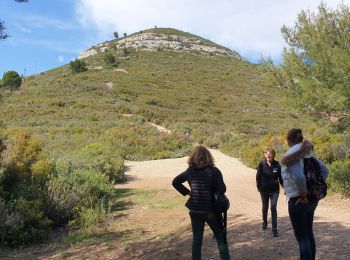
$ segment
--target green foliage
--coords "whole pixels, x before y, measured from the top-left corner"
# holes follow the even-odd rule
[[[253,168],[257,166],[258,162],[263,159],[263,149],[266,147],[270,147],[276,151],[276,159],[279,159],[289,148],[285,141],[287,130],[274,133],[268,133],[259,140],[251,139],[249,140],[244,138],[240,140],[230,139],[224,147],[241,147],[234,155],[240,157],[244,163]],[[311,128],[304,130],[304,137],[311,141],[314,146],[314,151],[317,157],[324,163],[329,165],[333,163],[333,162],[346,160],[350,157],[347,152],[348,148],[345,143],[341,134],[332,134],[326,130],[320,128],[316,130]]]
[[[22,79],[20,75],[15,71],[9,71],[5,73],[4,74],[2,80],[2,84],[4,87],[8,87],[12,90],[13,89],[17,89],[21,86],[22,82]]]
[[[0,193],[1,197],[0,202],[0,229],[3,245],[12,246],[24,245],[30,243],[39,241],[47,235],[51,227],[51,222],[46,216],[44,212],[44,204],[43,199],[46,177],[50,173],[44,172],[42,168],[38,167],[40,165],[39,160],[40,146],[39,141],[31,137],[28,132],[22,131],[18,131],[7,140],[1,141],[0,144],[5,143],[1,145],[0,168]],[[36,173],[40,172],[40,176],[31,174],[33,168]]]
[[[0,183],[3,187],[5,197],[12,197],[14,193],[21,193],[24,191],[18,188],[18,186],[25,183],[30,182],[32,178],[31,166],[38,160],[40,149],[40,144],[37,139],[33,139],[29,133],[25,131],[17,131],[14,135],[9,141],[8,145],[6,145],[4,150],[2,151],[0,165],[3,169],[2,177]]]
[[[92,224],[84,222],[84,220],[92,220],[86,216],[91,214],[92,211],[96,212],[96,220],[101,220],[102,211],[105,215],[109,209],[111,201],[114,196],[114,191],[113,186],[109,181],[108,177],[103,175],[96,171],[90,170],[80,170],[62,171],[58,170],[57,175],[50,179],[47,190],[46,199],[46,210],[49,217],[53,220],[56,225],[61,225],[66,223],[71,220],[75,219],[74,223],[81,225]]]
[[[87,71],[87,67],[85,61],[77,59],[74,59],[76,60],[70,62],[70,67],[73,73],[78,73],[82,72]]]
[[[127,48],[123,48],[123,56],[128,56],[129,54],[129,50]]]
[[[91,169],[100,173],[108,177],[111,182],[120,182],[125,181],[124,168],[124,161],[120,155],[114,154],[113,156],[113,148],[98,143],[94,143],[88,145],[83,148],[80,154],[76,158],[80,165],[80,168],[84,167],[88,169]]]
[[[328,181],[329,184],[332,189],[343,194],[347,196],[350,196],[350,160],[345,160],[347,161],[337,161],[333,163],[330,167],[330,172],[329,176]]]
[[[116,65],[117,67],[117,61],[115,57],[112,53],[106,53],[103,58],[104,62],[109,66],[115,67]]]
[[[267,78],[277,85],[281,86],[297,95],[300,100],[300,103],[308,109],[327,112],[334,111],[339,111],[345,113],[349,112],[350,90],[349,86],[350,74],[350,43],[347,39],[349,38],[350,22],[350,9],[346,4],[342,4],[335,10],[329,9],[322,3],[318,9],[318,13],[314,13],[309,11],[303,11],[299,14],[295,26],[290,28],[283,26],[281,30],[283,36],[289,47],[283,52],[283,64],[279,67],[275,67],[270,60],[262,60],[261,67]]]
[[[116,39],[120,38],[119,37],[119,36],[118,32],[114,32],[113,34]]]
[[[115,179],[118,174],[124,175],[119,172],[119,167],[124,170],[123,161],[115,160],[110,166],[99,162],[104,155],[104,148],[98,144],[92,144],[85,147],[81,153],[87,159],[73,162],[58,160],[52,162],[47,158],[40,155],[40,143],[26,131],[17,131],[8,137],[0,133],[0,159],[0,235],[3,239],[3,244],[12,247],[40,241],[47,236],[53,224],[57,226],[66,224],[70,221],[73,226],[87,227],[106,218],[115,197],[114,189],[110,179]]]
[[[44,213],[43,208],[43,204],[42,200],[38,199],[29,201],[21,198],[11,202],[7,207],[5,221],[5,237],[6,245],[13,247],[38,242],[45,238],[49,232],[51,228],[52,222],[48,219]]]
[[[281,30],[284,38],[288,45],[283,54],[283,64],[277,68],[270,59],[261,61],[260,68],[264,75],[267,86],[276,85],[281,87],[289,97],[293,97],[303,110],[310,114],[332,119],[332,133],[321,130],[312,130],[311,133],[317,154],[322,161],[329,164],[335,162],[333,168],[337,172],[331,179],[332,186],[344,193],[343,185],[347,186],[346,178],[347,174],[345,165],[349,157],[349,144],[348,140],[350,92],[349,84],[350,76],[350,44],[349,40],[350,20],[350,7],[342,2],[335,10],[327,8],[324,3],[319,6],[317,14],[306,10],[300,13],[294,26],[290,28],[283,26]],[[343,184],[339,180],[345,180]],[[339,169],[334,168],[339,165]]]
[[[40,178],[45,180],[48,179],[50,173],[54,172],[54,166],[50,163],[48,158],[43,158],[33,163],[31,166],[32,177],[35,178]]]

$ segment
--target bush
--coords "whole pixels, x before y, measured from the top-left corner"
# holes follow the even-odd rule
[[[350,162],[349,160],[347,161],[338,161],[333,163],[330,167],[330,172],[329,176],[328,181],[329,184],[331,189],[337,192],[339,192],[347,196],[350,196]]]
[[[74,59],[76,60],[70,62],[70,67],[73,72],[74,73],[78,73],[82,72],[87,71],[86,63],[83,61],[78,59]]]
[[[129,54],[129,50],[127,48],[123,48],[123,55],[126,56]]]
[[[50,173],[51,169],[46,166],[45,160],[39,160],[40,152],[40,145],[39,141],[31,137],[30,133],[23,131],[19,131],[12,136],[8,140],[0,141],[0,150],[1,154],[0,167],[0,231],[3,245],[13,246],[24,245],[34,242],[37,242],[46,237],[51,227],[52,222],[45,216],[43,198],[47,177]]]
[[[101,175],[98,171],[86,170],[73,170],[70,172],[59,173],[49,181],[47,190],[46,203],[46,211],[49,217],[54,221],[55,225],[62,225],[68,223],[68,221],[75,219],[74,223],[84,226],[85,224],[84,219],[88,219],[91,220],[92,218],[86,218],[85,210],[88,210],[90,215],[92,210],[96,211],[98,215],[96,219],[101,220],[100,213],[103,212],[108,212],[111,200],[113,199],[114,193],[114,189],[107,176]]]
[[[41,159],[32,164],[31,169],[33,178],[47,179],[48,178],[50,173],[54,172],[54,166],[49,162],[48,158],[45,158]]]
[[[19,74],[15,71],[8,71],[3,75],[2,84],[4,87],[8,87],[12,89],[17,89],[21,86],[22,80],[22,79]]]
[[[101,144],[97,143],[93,143],[84,147],[80,155],[77,159],[80,163],[84,165],[82,168],[85,168],[95,170],[108,177],[111,182],[120,182],[125,181],[124,168],[124,161],[119,155],[111,153],[112,149]]]
[[[31,169],[32,165],[38,160],[39,154],[41,149],[39,140],[33,139],[29,133],[25,131],[19,131],[8,141],[6,146],[2,153],[0,164],[2,166],[3,170],[2,178],[0,180],[0,186],[2,186],[4,191],[7,198],[16,197],[16,194],[21,194],[26,191],[17,187],[23,184],[32,182],[32,174]]]
[[[38,242],[45,238],[50,231],[52,222],[45,216],[43,209],[43,204],[41,200],[28,201],[24,199],[19,199],[12,202],[7,208],[7,212],[5,220],[5,228],[6,232],[5,237],[6,244],[11,247],[33,243]]]
[[[108,53],[104,55],[103,59],[106,64],[110,66],[114,66],[113,67],[117,65],[117,63],[116,59],[114,55],[110,53]]]

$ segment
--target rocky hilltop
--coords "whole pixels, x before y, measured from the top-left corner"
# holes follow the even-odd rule
[[[78,59],[81,59],[101,53],[111,48],[116,49],[132,48],[138,51],[151,51],[168,50],[180,52],[197,52],[208,55],[219,55],[232,57],[241,60],[246,60],[237,53],[227,48],[223,47],[205,39],[173,29],[149,29],[151,30],[142,31],[138,33],[118,39],[100,44],[80,53]]]

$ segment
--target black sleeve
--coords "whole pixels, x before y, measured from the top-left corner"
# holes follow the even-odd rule
[[[182,184],[187,181],[187,179],[188,171],[186,171],[176,176],[172,182],[173,187],[180,193],[184,196],[188,195],[190,194],[190,190],[185,186]]]
[[[260,162],[257,168],[256,181],[257,188],[260,192],[261,185],[262,171],[262,162]]]
[[[278,170],[278,176],[279,182],[282,187],[284,187],[283,184],[283,180],[281,174],[281,164],[280,166],[279,162],[277,162]]]
[[[226,191],[226,185],[225,185],[221,171],[217,168],[216,167],[214,168],[216,172],[215,173],[215,181],[214,192],[221,193],[219,194],[224,194]]]

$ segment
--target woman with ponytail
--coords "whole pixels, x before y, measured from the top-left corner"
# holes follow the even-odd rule
[[[303,157],[313,156],[313,153],[309,151],[312,147],[311,143],[303,139],[302,130],[294,128],[288,131],[286,140],[290,148],[281,159],[281,173],[284,185],[285,193],[288,200],[288,210],[295,237],[299,245],[300,259],[303,260],[314,260],[316,255],[316,245],[313,230],[313,225],[314,213],[318,204],[318,200],[308,199],[307,186],[306,177],[304,173],[304,162]],[[327,176],[329,170],[317,159],[323,176]]]

